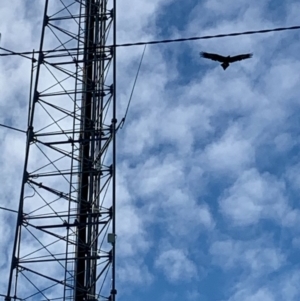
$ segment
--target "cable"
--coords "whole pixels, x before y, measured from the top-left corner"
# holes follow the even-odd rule
[[[0,128],[2,126],[3,127],[17,131],[24,133],[26,133],[26,131],[22,130],[12,127],[2,124],[0,124]]]
[[[128,103],[125,113],[124,118],[123,116],[120,126],[121,130],[122,129],[125,123],[125,122],[128,112],[132,98],[134,91],[136,83],[138,78],[139,72],[141,67],[145,52],[146,48],[147,45],[145,45],[141,58],[137,72],[132,89],[130,97]]]
[[[280,31],[293,30],[300,29],[300,26],[294,26],[292,27],[288,27],[269,29],[253,31],[239,32],[238,32],[226,34],[210,35],[206,36],[202,36],[186,38],[172,39],[164,40],[160,40],[144,42],[131,43],[119,44],[115,45],[115,47],[125,47],[141,45],[149,45],[158,44],[169,43],[180,42],[196,40],[208,39],[219,38],[234,36],[247,35],[272,32]]]
[[[5,54],[1,54],[0,52],[0,56],[18,55],[31,60],[35,62],[36,60],[30,57],[26,56],[26,54],[32,54],[32,52],[15,52],[2,47],[0,47],[0,50],[3,50],[10,53]]]
[[[0,128],[2,126],[3,127],[17,131],[24,133],[26,133],[26,131],[22,130],[12,127],[2,124],[0,124]]]
[[[10,209],[3,207],[0,206],[0,209],[12,212],[14,213],[18,213],[18,211]]]
[[[292,30],[296,30],[300,29],[300,26],[293,26],[291,27],[283,27],[271,29],[259,30],[255,31],[237,32],[226,34],[211,35],[194,37],[186,38],[175,39],[159,40],[131,43],[127,43],[111,45],[99,47],[100,48],[124,47],[138,46],[143,45],[148,45],[168,43],[183,42],[188,41],[199,40],[219,38],[228,37],[257,34],[273,32]],[[8,51],[11,53],[5,54],[0,54],[0,56],[17,55],[25,56],[26,55],[32,54],[32,52],[14,52],[0,47],[0,50]],[[65,52],[65,50],[59,49],[54,50],[48,50],[43,52],[48,54],[50,53]],[[77,51],[81,49],[75,48],[70,48],[69,51]],[[32,60],[32,58],[26,57],[27,58]],[[40,53],[37,50],[36,53]]]

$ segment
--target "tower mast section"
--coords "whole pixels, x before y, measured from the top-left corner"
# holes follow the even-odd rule
[[[45,0],[45,5],[39,53],[38,59],[33,59],[33,68],[35,79],[31,95],[23,176],[8,285],[6,301],[15,300],[115,300],[115,220],[116,186],[115,176],[116,166],[116,59],[114,46],[106,46],[116,44],[115,0]]]

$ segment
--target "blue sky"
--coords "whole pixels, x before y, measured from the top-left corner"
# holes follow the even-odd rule
[[[299,30],[275,33],[149,46],[146,51],[127,120],[118,137],[118,229],[117,276],[118,300],[143,300],[260,301],[299,300],[299,259],[300,239],[298,223],[300,219],[299,202],[299,81]],[[296,1],[238,1],[221,1],[123,0],[118,5],[118,43],[196,36],[299,25],[300,4]],[[30,63],[19,58],[0,58],[0,121],[25,130],[26,120]],[[13,0],[2,5],[0,11],[1,46],[15,50],[38,49],[43,4],[39,2],[29,11],[23,2]],[[19,133],[0,128],[1,155],[0,160],[1,206],[17,209],[26,138]],[[143,47],[118,48],[118,109],[119,121],[123,117]],[[252,59],[233,64],[225,71],[215,62],[199,58],[199,51],[215,52],[225,55],[254,52]],[[13,213],[0,211],[0,250],[6,261],[11,255],[11,227],[15,222]],[[5,290],[6,280],[0,278],[0,294]],[[7,265],[0,259],[1,274],[6,273]]]

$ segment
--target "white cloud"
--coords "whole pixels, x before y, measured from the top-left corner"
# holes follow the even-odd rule
[[[236,125],[231,126],[227,130],[221,138],[208,145],[205,150],[201,162],[207,168],[205,169],[222,173],[226,173],[228,177],[235,176],[245,169],[253,164],[254,160],[254,151],[253,146],[249,140],[245,139]]]
[[[240,300],[251,301],[274,301],[276,300],[274,295],[273,292],[266,288],[262,287],[263,288],[260,288],[255,291],[250,290],[246,288],[244,289],[239,290],[233,297],[229,298],[229,301],[236,301]]]
[[[294,140],[291,134],[287,133],[281,133],[283,134],[279,134],[274,140],[275,146],[278,151],[279,152],[283,152],[283,153],[287,151],[291,150],[291,148],[298,142],[294,141]]]
[[[286,300],[297,301],[300,295],[298,290],[297,285],[299,281],[299,271],[293,268],[288,271],[276,275],[271,277],[263,277],[256,279],[253,278],[251,274],[250,274],[245,278],[236,282],[233,288],[231,296],[226,300],[230,301],[247,300],[253,301],[256,300],[268,300],[273,301]]]
[[[295,164],[290,166],[289,166],[286,171],[285,177],[290,185],[291,188],[296,191],[299,192],[300,186],[300,176],[298,170],[299,172],[300,164],[298,163]]]
[[[146,265],[140,260],[128,260],[119,267],[117,272],[118,274],[118,278],[121,282],[125,284],[125,286],[130,292],[130,288],[129,286],[134,284],[137,285],[141,285],[146,286],[150,285],[153,281],[154,280],[154,276],[150,273]]]
[[[256,224],[258,222],[262,219],[270,219],[276,222],[280,223],[290,211],[287,200],[284,183],[268,173],[260,174],[256,169],[251,169],[244,172],[230,188],[226,190],[226,191],[219,201],[220,209],[223,215],[231,220],[234,224],[244,226]]]
[[[162,252],[158,257],[155,263],[155,267],[162,269],[166,277],[172,282],[179,282],[177,281],[184,282],[189,281],[197,276],[197,269],[194,263],[188,257],[184,250],[176,249],[167,250]]]
[[[277,285],[279,284],[274,283],[274,290],[276,290],[279,286],[280,288],[280,294],[281,299],[290,300],[299,300],[300,293],[298,288],[298,284],[300,280],[300,275],[299,271],[296,269],[292,271],[290,271],[282,276],[280,280],[280,286]]]
[[[206,230],[210,231],[214,228],[215,222],[210,209],[198,196],[196,192],[193,194],[185,187],[189,182],[189,178],[200,186],[202,173],[191,169],[191,175],[184,173],[185,166],[183,166],[181,161],[171,155],[166,157],[163,161],[158,157],[153,157],[134,168],[129,168],[129,166],[123,165],[124,179],[127,179],[133,202],[137,202],[143,207],[138,211],[144,216],[143,221],[150,227],[159,226],[163,229],[167,228],[168,232],[175,237],[179,235],[186,235],[192,231],[194,235],[198,236],[201,232]],[[199,178],[191,178],[195,176]]]
[[[255,240],[241,241],[230,239],[217,241],[213,242],[210,248],[210,253],[213,259],[213,263],[218,265],[225,270],[229,270],[242,269],[243,273],[251,275],[251,277],[256,277],[261,276],[265,277],[271,273],[281,268],[285,263],[286,258],[285,257],[281,250],[273,246],[266,238]]]

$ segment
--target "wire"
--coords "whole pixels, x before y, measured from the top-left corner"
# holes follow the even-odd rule
[[[10,209],[0,206],[0,209],[8,211],[15,213],[18,213],[18,211]]]
[[[18,55],[31,60],[35,62],[36,60],[30,57],[26,56],[26,54],[32,54],[32,52],[15,52],[2,47],[0,47],[0,50],[3,50],[10,53],[2,54],[0,52],[0,56],[16,55]]]
[[[128,112],[132,98],[134,91],[136,83],[138,78],[139,72],[141,67],[145,52],[146,48],[147,45],[145,45],[141,58],[137,72],[132,89],[131,93],[126,110],[125,114],[121,122],[120,128],[122,129],[125,123],[125,122]]]
[[[219,38],[228,37],[257,34],[273,32],[292,30],[296,30],[300,29],[300,26],[293,26],[291,27],[284,27],[269,29],[253,31],[237,32],[225,34],[212,35],[192,37],[186,38],[175,39],[159,40],[131,43],[127,43],[111,45],[104,46],[98,47],[100,48],[123,47],[127,47],[145,45],[161,44],[168,43],[183,42],[188,41],[199,40]],[[9,54],[4,53],[0,54],[0,56],[17,55],[25,56],[26,55],[32,54],[32,52],[14,52],[0,47],[2,50],[10,52]],[[48,50],[43,52],[48,54],[50,53],[65,52],[65,50],[59,49],[54,50]],[[69,51],[77,51],[81,49],[75,48],[70,48]],[[33,58],[25,57],[31,60]],[[36,53],[40,53],[37,50]]]
[[[159,40],[144,42],[131,43],[119,44],[115,45],[115,47],[127,47],[141,45],[149,45],[158,44],[169,43],[180,42],[197,40],[208,39],[219,38],[235,36],[246,35],[265,33],[272,32],[280,31],[293,30],[300,29],[300,26],[293,26],[291,27],[286,27],[270,29],[260,30],[255,31],[237,32],[226,34],[211,35],[194,37],[186,38],[173,39],[163,40]]]
[[[0,127],[4,127],[10,129],[24,133],[26,133],[26,131],[22,130],[12,127],[2,124],[0,124]]]

